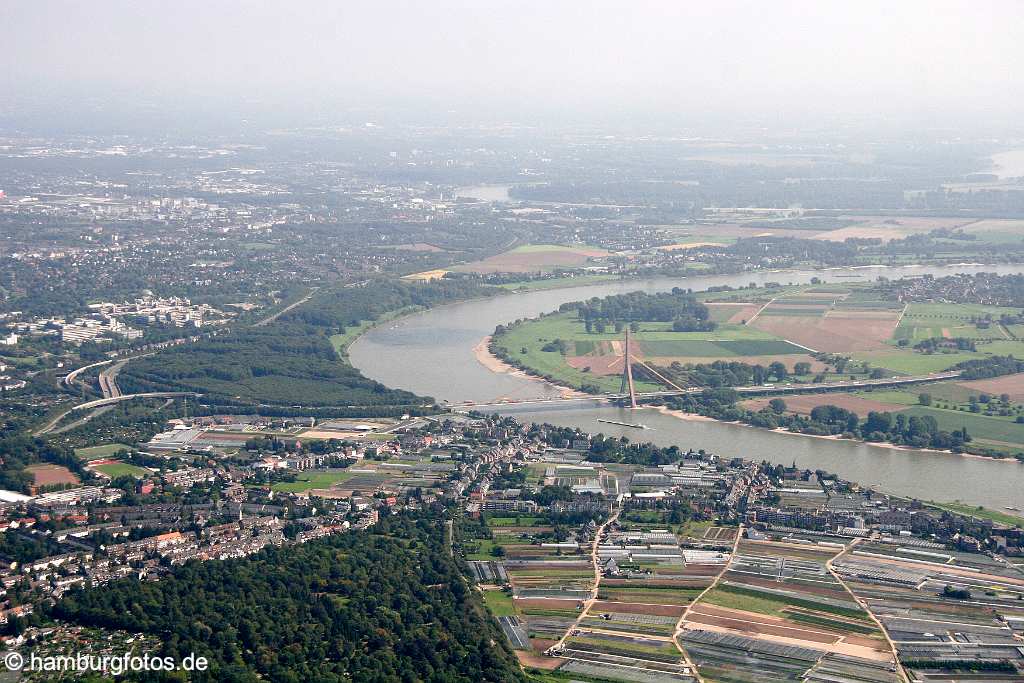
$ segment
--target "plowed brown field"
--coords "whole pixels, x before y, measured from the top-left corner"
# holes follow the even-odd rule
[[[998,396],[1004,393],[1009,394],[1011,400],[1018,402],[1024,400],[1024,373],[1019,373],[996,378],[963,382],[959,384],[974,391]]]

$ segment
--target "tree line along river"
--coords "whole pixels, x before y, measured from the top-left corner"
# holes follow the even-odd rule
[[[831,283],[871,282],[881,275],[889,278],[983,272],[1021,273],[1021,266],[941,266],[877,267],[808,271],[756,271],[736,275],[630,280],[510,295],[443,306],[378,326],[360,337],[349,349],[350,362],[367,376],[390,386],[452,402],[558,396],[559,389],[523,374],[494,373],[476,360],[474,349],[497,325],[551,311],[565,302],[636,291],[654,293],[680,287],[701,291],[714,286],[773,282],[803,284],[815,277]],[[668,445],[707,450],[725,457],[740,457],[833,472],[842,477],[898,495],[938,501],[959,501],[1001,509],[1009,506],[1024,507],[1024,464],[955,454],[890,448],[856,442],[816,438],[713,421],[681,419],[650,408],[633,411],[597,401],[503,407],[496,410],[528,422],[546,422]],[[640,430],[603,423],[598,419],[645,424],[651,429]]]

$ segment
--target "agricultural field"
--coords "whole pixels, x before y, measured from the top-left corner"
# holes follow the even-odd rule
[[[959,362],[995,355],[1007,355],[1024,356],[1024,341],[1020,341],[1016,332],[997,322],[1000,314],[1020,312],[1015,309],[969,304],[925,304],[911,303],[908,307],[886,348],[870,349],[853,354],[856,358],[901,374],[925,374],[944,370]],[[913,350],[914,345],[929,339],[954,339],[958,338],[973,340],[976,350],[941,349],[933,354]]]
[[[631,352],[636,361],[661,367],[680,386],[694,385],[695,379],[685,366],[723,361],[767,367],[777,361],[790,371],[783,383],[834,382],[907,376],[921,377],[945,371],[958,363],[1001,354],[1024,358],[1024,341],[1014,338],[1017,333],[998,323],[999,316],[1015,309],[976,305],[905,304],[882,300],[870,286],[816,285],[706,293],[701,296],[718,326],[706,332],[675,332],[669,322],[640,322],[632,336]],[[870,411],[934,417],[943,431],[967,429],[975,447],[993,454],[1015,456],[1024,450],[1024,375],[960,382],[952,380],[894,390],[866,390],[848,394],[833,393],[784,396],[790,413],[809,414],[816,406],[829,404],[850,410],[864,419]],[[624,359],[624,332],[587,330],[575,310],[545,316],[514,326],[496,340],[503,353],[537,373],[564,385],[612,393],[620,390]],[[974,348],[913,348],[924,340],[967,338]],[[633,366],[638,392],[666,388],[650,373]],[[758,411],[771,400],[759,398],[744,402],[744,406]],[[931,394],[931,404],[918,406],[920,392]],[[1008,395],[1007,404],[987,399]],[[795,374],[797,363],[804,364],[800,375]]]
[[[493,273],[519,273],[551,271],[560,268],[579,268],[595,260],[608,256],[609,252],[599,248],[587,246],[572,246],[545,244],[529,244],[519,246],[509,251],[478,261],[458,266],[453,269],[460,272],[468,272],[484,274]]]
[[[593,384],[607,391],[618,391],[623,367],[623,335],[612,330],[602,333],[588,332],[573,312],[549,315],[514,327],[495,341],[511,356],[518,359],[538,374],[549,375],[562,382],[574,386]],[[713,332],[673,332],[669,322],[645,322],[633,336],[635,345],[631,352],[636,357],[658,365],[669,365],[674,362],[689,363],[709,363],[719,359],[767,365],[778,360],[791,369],[799,362],[809,363],[815,372],[824,367],[808,355],[808,349],[752,327],[730,323],[720,324]],[[544,350],[553,340],[562,340],[566,347],[566,355],[556,350]],[[637,390],[657,390],[660,385],[640,380]]]
[[[825,381],[841,381],[864,375],[877,368],[885,375],[922,375],[944,371],[956,363],[995,354],[1024,356],[1024,341],[1016,341],[1003,325],[979,326],[972,322],[979,316],[997,315],[1001,309],[981,306],[950,306],[948,310],[927,304],[906,305],[880,300],[869,288],[821,284],[802,287],[785,287],[768,290],[739,290],[701,295],[717,327],[709,332],[675,332],[669,322],[642,322],[633,334],[632,354],[639,360],[664,367],[674,364],[708,364],[719,360],[766,366],[779,361],[792,373],[797,363],[808,363],[809,374],[799,379],[806,382],[822,374]],[[575,388],[590,385],[611,393],[619,389],[624,353],[623,332],[610,329],[587,331],[574,311],[546,315],[513,327],[495,340],[503,353],[539,374]],[[915,343],[932,338],[951,338],[970,337],[977,345],[977,350],[925,352],[913,348]],[[816,351],[852,359],[841,371],[812,356]],[[641,375],[639,390],[653,390],[661,386]]]
[[[972,677],[966,673],[983,661],[1001,660],[1015,663],[1018,669],[1024,664],[1024,656],[1019,647],[1020,625],[1024,620],[1024,574],[984,555],[947,550],[944,546],[923,541],[895,539],[891,541],[862,543],[834,563],[835,571],[878,618],[894,643],[901,662],[912,680],[948,681]],[[982,663],[981,671],[973,677],[983,677],[989,680],[1019,680],[1018,676],[986,671]]]
[[[976,390],[978,386],[1007,389],[1024,381],[1019,375],[978,382],[947,381],[917,385],[903,389],[861,391],[849,393],[822,393],[782,396],[786,412],[807,415],[817,406],[833,405],[853,412],[863,419],[870,412],[887,412],[902,415],[906,418],[928,416],[935,419],[940,429],[946,431],[967,430],[973,444],[996,452],[1011,455],[1024,451],[1024,403],[1012,398],[1005,404],[1000,397],[1002,394]],[[743,400],[740,405],[751,410],[759,410],[767,407],[771,399],[765,397]],[[930,405],[921,405],[922,395],[927,396]]]
[[[966,429],[976,443],[995,447],[1004,446],[1019,451],[1024,447],[1024,424],[1017,423],[1011,418],[984,415],[963,411],[957,411],[920,406],[911,406],[904,412],[909,416],[930,416],[936,419],[940,429],[950,431],[958,429]]]
[[[542,536],[549,526],[511,526],[512,516],[494,515],[485,528],[488,559],[470,562],[487,604],[521,660],[538,681],[692,682],[698,680],[764,683],[787,681],[898,683],[901,664],[915,680],[949,680],[964,673],[979,659],[1008,659],[1024,666],[1017,636],[1024,621],[1024,575],[1012,567],[984,555],[956,551],[918,539],[856,540],[791,533],[784,536],[737,538],[737,528],[690,521],[673,530],[656,527],[666,521],[662,510],[626,510],[599,544],[600,579],[593,602],[588,598],[595,585],[588,558],[589,542],[545,543]],[[964,598],[946,595],[952,588],[969,591]]]
[[[433,269],[435,270],[424,271],[407,275],[401,279],[406,280],[424,282],[428,282],[432,280],[438,280],[444,277],[449,271],[442,269]]]
[[[555,529],[544,518],[490,514],[485,519],[488,538],[463,539],[460,544],[490,608],[524,665],[553,670],[552,676],[567,675],[565,680],[628,681],[695,681],[674,638],[676,625],[687,606],[708,587],[727,562],[736,528],[713,526],[710,522],[697,524],[689,529],[721,549],[702,551],[681,550],[679,544],[684,538],[669,531],[652,528],[663,519],[657,511],[636,511],[639,522],[624,523],[602,539],[598,554],[601,579],[593,601],[595,576],[590,554],[592,537],[582,525],[571,530],[568,539],[553,542],[546,537]],[[561,641],[562,647],[554,657],[546,652]],[[512,519],[531,522],[531,526],[511,526]]]
[[[1000,396],[1006,393],[1013,402],[1024,402],[1024,374],[1014,374],[991,379],[969,381],[957,383],[959,386],[973,393]]]
[[[692,671],[675,639],[677,625],[685,611],[713,582],[729,561],[735,529],[700,523],[684,530],[685,525],[660,525],[666,520],[662,511],[636,510],[626,512],[624,521],[606,537],[599,547],[598,556],[602,574],[597,596],[575,628],[565,640],[559,656],[569,660],[558,670],[579,673],[593,672],[602,667],[611,680],[654,680],[677,681],[692,680]],[[683,531],[702,536],[705,550],[681,549],[680,543],[695,540]],[[626,668],[622,664],[645,672],[641,678]]]
[[[679,640],[703,677],[718,680],[743,681],[801,681],[814,666],[845,667],[871,674],[862,680],[894,682],[899,678],[887,674],[895,659],[880,629],[839,580],[830,571],[827,564],[845,548],[804,543],[797,544],[786,539],[772,541],[741,539],[719,580],[685,615]]]
[[[731,222],[710,222],[687,226],[663,226],[667,238],[676,240],[677,244],[669,247],[683,248],[692,247],[702,243],[721,244],[730,244],[741,238],[766,237],[792,237],[840,242],[850,238],[876,238],[886,242],[917,234],[924,234],[940,228],[956,228],[968,224],[969,220],[935,217],[899,217],[853,215],[832,217],[808,217],[781,219],[736,220]],[[1009,226],[1000,225],[985,229],[986,234],[998,228],[1000,232],[1010,232]],[[1012,221],[992,221],[992,223],[1012,223]]]
[[[791,395],[783,397],[787,412],[809,415],[814,408],[823,405],[833,405],[853,412],[860,416],[866,416],[868,412],[877,411],[898,412],[906,409],[908,405],[892,402],[888,402],[883,398],[875,396],[877,392],[861,395],[840,393]],[[766,397],[746,400],[740,403],[745,408],[756,411],[767,407],[772,399]],[[917,403],[916,396],[912,400]]]
[[[711,320],[719,324],[726,323],[743,324],[747,320],[755,315],[761,306],[756,303],[740,302],[718,302],[706,304],[710,313]]]
[[[1011,243],[1020,244],[1024,234],[1024,221],[1017,220],[986,219],[973,222],[963,227],[962,231],[967,234],[974,235],[978,241],[990,244],[1006,244]]]
[[[814,351],[844,353],[884,349],[894,333],[902,313],[902,305],[856,297],[847,300],[852,292],[839,290],[830,294],[809,288],[801,292],[775,298],[762,308],[757,316],[746,323],[763,331],[774,334]]]
[[[908,339],[913,343],[924,339],[935,338],[1008,339],[1009,335],[1005,329],[997,323],[980,326],[972,322],[982,318],[998,319],[1003,313],[1019,313],[1018,309],[1013,309],[973,304],[928,304],[910,303],[894,335],[895,340]]]
[[[573,287],[619,280],[621,276],[613,274],[593,274],[589,275],[582,275],[559,277],[553,277],[535,280],[524,280],[520,282],[514,282],[497,285],[498,287],[512,291],[535,291]]]
[[[479,584],[485,588],[485,602],[508,636],[513,647],[538,657],[564,634],[578,616],[580,604],[592,595],[594,573],[589,558],[589,546],[582,546],[574,539],[583,527],[562,527],[570,537],[558,542],[546,517],[532,516],[527,525],[522,525],[523,517],[489,514],[483,521],[489,537],[462,538],[460,546]],[[468,527],[479,532],[481,527]]]
[[[855,222],[852,225],[816,234],[813,239],[841,242],[850,238],[876,238],[887,242],[894,239],[900,239],[917,234],[924,234],[940,228],[956,228],[969,222],[963,219],[951,218],[915,217],[891,217],[849,216],[844,218]]]
[[[1008,400],[1004,402],[1001,394],[994,394],[984,391],[976,391],[977,382],[963,382],[947,381],[938,383],[921,385],[902,391],[881,391],[861,392],[855,396],[860,398],[888,403],[893,406],[892,412],[902,412],[908,419],[912,416],[929,416],[935,419],[941,429],[949,431],[966,428],[975,443],[1000,451],[1019,451],[1024,449],[1024,403],[1014,399],[1006,391]],[[1017,374],[994,380],[984,380],[982,386],[1006,388],[1023,380]],[[922,393],[930,399],[929,405],[920,405]]]

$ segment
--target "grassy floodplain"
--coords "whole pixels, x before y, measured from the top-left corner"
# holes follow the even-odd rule
[[[633,336],[633,355],[658,366],[709,364],[717,360],[765,366],[781,361],[791,371],[782,383],[839,382],[855,379],[919,376],[945,371],[960,363],[997,356],[1024,358],[1024,340],[1013,327],[998,323],[1001,315],[1020,313],[1016,309],[968,304],[905,304],[885,300],[868,287],[809,285],[700,294],[717,326],[711,331],[675,332],[670,322],[639,322]],[[861,391],[854,395],[874,402],[848,406],[863,419],[869,410],[885,410],[911,417],[933,417],[942,431],[967,429],[973,444],[989,454],[1016,456],[1024,450],[1024,383],[1009,377],[986,383],[952,380],[894,390]],[[602,332],[594,325],[589,333],[576,310],[552,313],[510,327],[493,342],[500,355],[556,383],[588,391],[613,392],[620,390],[625,334],[608,324]],[[804,396],[799,403],[843,405],[836,393]],[[638,391],[655,391],[666,387],[640,372],[637,383]],[[975,405],[980,395],[998,397],[1005,392],[1011,396],[1006,402]],[[822,355],[849,359],[842,373]],[[943,345],[942,340],[966,339],[973,347],[957,349],[953,340]],[[794,372],[797,362],[810,363],[810,371],[798,376]],[[927,339],[939,345],[932,353],[917,345]],[[928,393],[933,399],[929,405],[919,405],[919,394]]]
[[[603,333],[587,332],[573,311],[546,316],[514,327],[495,341],[500,347],[540,375],[551,374],[557,381],[577,387],[592,383],[607,391],[618,391],[621,380],[617,373],[605,376],[569,364],[560,352],[543,350],[548,343],[559,339],[572,344],[571,353],[578,356],[595,354],[595,367],[606,357],[609,361],[615,356],[615,348],[605,348],[622,340],[623,334],[612,329]],[[743,325],[723,324],[711,332],[674,332],[668,322],[644,322],[633,336],[640,353],[646,357],[708,358],[717,357],[742,361],[744,356],[789,355],[803,355],[806,350],[771,334]],[[638,390],[658,391],[661,385],[640,381]],[[617,369],[621,373],[621,361]]]

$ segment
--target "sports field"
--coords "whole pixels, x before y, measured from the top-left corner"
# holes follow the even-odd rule
[[[60,484],[77,484],[80,482],[79,478],[66,467],[52,464],[37,464],[26,467],[26,471],[33,475],[35,485],[40,486],[46,486]]]
[[[304,472],[298,475],[295,482],[278,482],[271,487],[274,491],[295,493],[307,491],[313,489],[324,489],[329,488],[336,484],[349,480],[353,477],[353,473],[347,472],[331,472],[318,471],[314,472]]]
[[[121,451],[126,450],[130,451],[131,447],[125,444],[118,443],[110,444],[79,448],[76,448],[74,452],[77,457],[84,460],[107,457],[114,455]]]
[[[95,465],[91,468],[106,475],[112,479],[126,475],[139,478],[149,476],[151,472],[141,467],[118,461]]]

